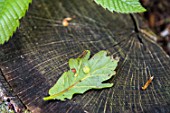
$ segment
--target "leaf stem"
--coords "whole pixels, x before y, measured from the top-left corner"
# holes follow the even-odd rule
[[[78,81],[64,90],[56,94],[48,96],[49,97],[44,97],[43,100],[45,101],[53,99],[58,96],[62,94],[67,91],[73,87],[78,83],[82,81],[80,80]]]

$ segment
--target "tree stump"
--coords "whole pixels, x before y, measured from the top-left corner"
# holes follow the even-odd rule
[[[21,25],[10,41],[4,45],[0,45],[0,67],[1,71],[0,76],[0,84],[3,95],[10,96],[17,107],[30,109],[29,110],[34,113],[119,113],[143,113],[166,113],[170,112],[170,58],[155,42],[151,40],[149,36],[144,33],[137,30],[137,24],[140,28],[144,27],[141,21],[136,14],[138,22],[130,15],[113,13],[113,14],[97,5],[93,2],[89,0],[34,0],[26,16],[21,21]],[[52,101],[43,101],[43,97],[48,95],[48,91],[55,83],[64,71],[68,71],[68,59],[77,57],[85,49],[91,50],[93,54],[101,50],[108,50],[112,55],[120,57],[120,61],[116,70],[117,74],[108,82],[115,84],[112,88],[97,90],[91,90],[81,95],[74,95],[73,99],[64,101],[64,102],[56,100]],[[74,17],[67,28],[62,25],[62,19],[66,17]],[[144,92],[141,88],[151,76],[154,76],[154,80]]]

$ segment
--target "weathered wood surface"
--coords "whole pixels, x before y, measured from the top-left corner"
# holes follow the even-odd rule
[[[166,113],[170,112],[169,103],[170,105],[170,59],[157,44],[152,41],[144,34],[134,32],[135,26],[133,21],[130,15],[116,14],[111,14],[110,12],[106,11],[92,2],[87,0],[34,0],[26,16],[22,19],[20,28],[9,42],[0,46],[0,67],[2,72],[1,76],[3,76],[12,90],[11,93],[17,97],[26,107],[34,113],[81,113],[85,112],[92,113],[130,113],[135,112],[142,113],[140,112]],[[76,57],[85,49],[91,50],[93,54],[101,50],[107,50],[116,56],[120,56],[121,60],[117,69],[117,74],[113,79],[109,81],[115,83],[114,87],[107,89],[103,89],[98,91],[94,90],[89,91],[82,95],[75,95],[72,100],[67,100],[63,102],[59,101],[49,101],[45,102],[41,99],[47,95],[50,87],[53,86],[62,73],[68,69],[67,62],[69,58]],[[63,27],[61,24],[61,20],[65,17],[71,17],[73,16],[77,16],[71,23],[69,27]],[[154,80],[146,91],[142,91],[141,88],[151,75],[154,76]]]

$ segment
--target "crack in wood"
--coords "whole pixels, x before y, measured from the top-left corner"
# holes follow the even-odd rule
[[[4,74],[3,73],[2,69],[0,67],[0,95],[3,100],[10,99],[10,102],[13,104],[15,112],[18,113],[22,111],[26,110],[26,106],[25,106],[20,98],[16,95],[14,93],[11,86],[10,85],[6,79]]]

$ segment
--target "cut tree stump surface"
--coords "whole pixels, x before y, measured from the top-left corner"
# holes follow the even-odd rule
[[[15,96],[14,100],[18,106],[21,104],[34,113],[119,113],[130,113],[134,112],[139,113],[166,113],[170,112],[170,59],[166,53],[153,41],[145,34],[135,31],[135,26],[138,22],[134,21],[130,15],[113,13],[113,14],[97,5],[93,2],[89,0],[33,0],[33,1],[27,14],[21,21],[21,25],[9,42],[0,46],[0,67],[1,71],[0,76],[0,84],[1,90],[8,92],[7,96]],[[107,50],[116,57],[116,56],[120,56],[120,61],[116,70],[117,74],[109,82],[115,84],[112,88],[97,90],[91,90],[81,95],[74,95],[73,99],[62,102],[57,100],[51,101],[43,101],[43,97],[48,95],[49,88],[53,86],[63,72],[68,70],[68,60],[71,58],[75,58],[86,49],[91,50],[93,54],[101,50]],[[62,19],[66,17],[75,17],[70,23],[68,27],[62,26]],[[154,80],[144,92],[141,88],[151,76],[154,76]],[[139,23],[141,22],[138,18]]]

